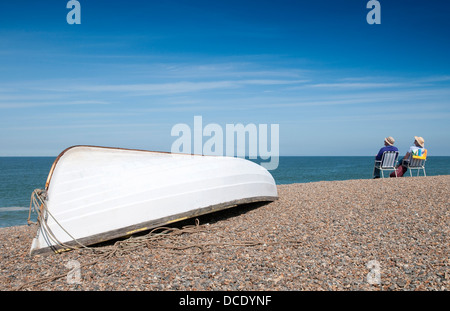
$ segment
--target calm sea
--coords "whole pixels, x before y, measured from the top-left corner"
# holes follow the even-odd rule
[[[35,189],[43,189],[50,169],[55,157],[0,157],[0,227],[23,225],[27,224],[28,212],[31,193]],[[303,183],[319,181],[325,181],[355,179],[372,179],[374,157],[367,157],[280,157],[278,169],[270,171],[278,184]],[[435,157],[431,156],[427,158],[426,170],[427,176],[440,175],[450,175],[450,157]]]

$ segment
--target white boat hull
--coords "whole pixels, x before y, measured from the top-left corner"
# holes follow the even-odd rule
[[[266,169],[250,161],[238,158],[191,155],[89,146],[76,146],[67,149],[60,154],[53,165],[46,183],[46,214],[40,221],[38,231],[31,247],[31,254],[53,251],[58,252],[68,249],[62,245],[77,246],[79,242],[85,246],[146,230],[180,220],[223,209],[239,204],[262,201],[272,201],[277,199],[277,190],[273,177]]]

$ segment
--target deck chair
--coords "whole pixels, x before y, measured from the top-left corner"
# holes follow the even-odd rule
[[[420,151],[416,153],[412,153],[409,158],[409,160],[404,162],[404,166],[406,166],[410,173],[411,178],[413,176],[412,171],[413,169],[417,170],[417,176],[421,175],[420,174],[420,170],[424,170],[423,171],[424,176],[426,176],[425,168],[425,164],[427,156],[427,149],[423,149],[423,152]]]
[[[384,171],[394,171],[396,176],[397,176],[396,169],[397,160],[399,152],[397,151],[385,151],[382,156],[381,160],[375,160],[374,167],[373,177],[375,177],[375,169],[379,169],[383,179],[384,177]]]

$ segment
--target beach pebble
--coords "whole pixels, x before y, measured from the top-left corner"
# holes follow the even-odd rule
[[[278,185],[279,200],[268,204],[250,204],[199,217],[199,230],[171,236],[131,250],[105,257],[88,250],[77,250],[59,254],[28,256],[29,248],[37,229],[36,225],[0,228],[0,290],[56,290],[60,291],[159,290],[329,290],[337,291],[358,290],[376,291],[383,290],[401,290],[442,291],[450,289],[449,252],[450,176],[424,177],[369,180],[355,180]],[[77,275],[69,275],[68,262],[75,260],[81,264]],[[195,225],[195,220],[191,219],[172,226]],[[101,247],[112,247],[112,243]]]

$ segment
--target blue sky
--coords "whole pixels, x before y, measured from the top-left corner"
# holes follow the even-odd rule
[[[169,151],[176,138],[171,136],[171,128],[178,123],[193,125],[194,116],[203,116],[203,123],[232,124],[280,124],[280,155],[375,155],[386,136],[394,136],[402,153],[412,144],[414,135],[423,136],[431,155],[450,155],[450,3],[446,1],[419,1],[381,0],[381,25],[368,25],[366,0],[326,1],[220,1],[123,1],[81,0],[81,25],[68,25],[66,0],[0,1],[0,156],[37,155],[55,156],[69,146],[82,144]]]

